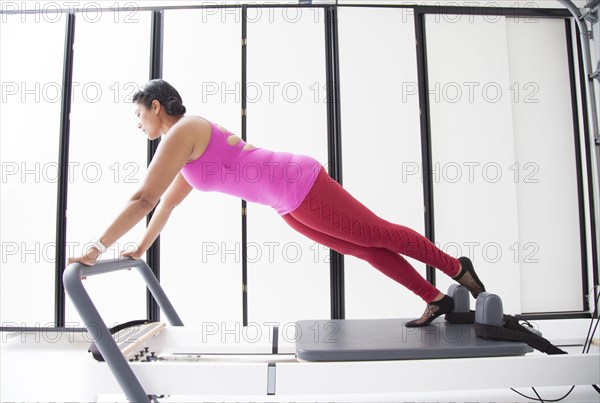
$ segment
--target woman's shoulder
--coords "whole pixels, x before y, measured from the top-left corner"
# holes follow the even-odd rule
[[[197,134],[209,135],[211,131],[211,122],[206,119],[199,116],[183,116],[174,125],[171,130],[177,132],[181,134],[185,133],[187,135],[199,135]]]
[[[211,122],[207,119],[200,116],[194,115],[186,115],[181,118],[177,123],[179,126],[179,124],[184,125],[192,125],[196,124],[205,125],[209,125],[213,122]]]
[[[203,118],[196,116],[182,116],[170,129],[167,138],[171,141],[176,141],[185,139],[184,142],[190,142],[196,144],[202,144],[207,143],[211,133],[211,125],[209,121]]]

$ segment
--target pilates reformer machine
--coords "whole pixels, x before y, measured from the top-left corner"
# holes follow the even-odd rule
[[[542,354],[523,342],[492,340],[480,337],[474,332],[477,326],[501,326],[503,320],[502,303],[498,295],[483,292],[477,297],[474,323],[464,323],[469,314],[469,292],[464,286],[452,285],[447,293],[455,299],[454,320],[438,318],[428,326],[420,328],[406,328],[404,324],[408,319],[337,320],[304,320],[293,323],[294,337],[286,337],[274,326],[271,333],[256,334],[230,345],[206,342],[207,328],[184,328],[183,323],[148,265],[142,260],[119,258],[99,261],[92,267],[76,263],[69,265],[62,276],[65,288],[93,341],[90,351],[108,366],[128,400],[132,402],[165,401],[177,397],[192,395],[238,395],[271,396],[362,394],[366,396],[421,391],[478,389],[531,386],[592,385],[600,380],[600,361],[596,354]],[[108,329],[83,285],[82,278],[133,268],[139,272],[169,323],[151,322],[123,329]],[[430,375],[434,371],[441,371],[448,375],[431,383]]]

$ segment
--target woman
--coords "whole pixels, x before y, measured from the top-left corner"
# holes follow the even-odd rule
[[[140,189],[132,196],[124,210],[86,252],[84,256],[69,259],[69,263],[78,262],[92,266],[103,252],[157,207],[140,244],[135,250],[120,254],[138,260],[151,245],[164,227],[171,212],[193,189],[224,192],[250,201],[272,206],[291,227],[313,240],[339,252],[363,259],[422,298],[428,304],[421,318],[405,323],[409,327],[426,326],[437,317],[451,311],[454,305],[452,298],[442,293],[424,279],[400,254],[405,255],[437,268],[467,288],[475,298],[485,289],[467,256],[457,259],[446,254],[427,239],[409,228],[383,220],[358,201],[326,173],[323,166],[314,158],[304,155],[276,152],[252,146],[222,127],[197,116],[184,116],[186,109],[177,90],[162,79],[149,81],[133,98],[139,127],[152,140],[163,136]]]

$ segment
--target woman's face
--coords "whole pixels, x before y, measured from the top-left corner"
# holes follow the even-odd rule
[[[150,109],[141,103],[135,103],[135,113],[139,120],[137,127],[142,130],[149,139],[153,140],[161,136],[160,130],[160,121],[158,113],[158,108],[161,104],[157,100],[153,100]]]

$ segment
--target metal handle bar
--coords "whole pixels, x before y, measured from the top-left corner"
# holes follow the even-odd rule
[[[80,263],[70,264],[63,273],[63,281],[66,291],[83,321],[85,326],[123,391],[130,402],[149,402],[150,400],[116,343],[83,285],[82,278],[132,268],[137,269],[171,326],[183,326],[182,322],[149,266],[142,260],[135,260],[128,257],[123,258],[102,260],[97,262],[94,266],[87,266]]]

